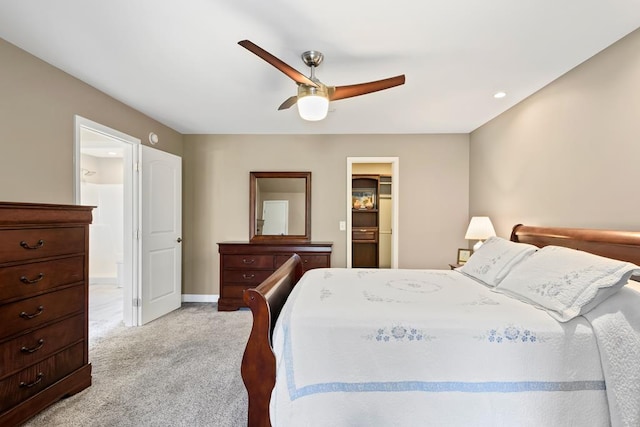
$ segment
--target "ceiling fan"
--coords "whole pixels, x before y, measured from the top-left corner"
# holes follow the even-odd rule
[[[311,76],[307,77],[292,67],[255,44],[248,40],[243,40],[237,43],[264,60],[288,76],[298,84],[298,94],[287,99],[280,106],[277,110],[285,110],[297,103],[300,115],[304,120],[316,121],[324,119],[327,115],[329,102],[361,95],[386,89],[405,84],[405,76],[401,75],[381,80],[345,86],[327,86],[315,77],[315,68],[320,65],[324,57],[322,53],[313,50],[304,52],[301,56],[305,64],[311,68]]]

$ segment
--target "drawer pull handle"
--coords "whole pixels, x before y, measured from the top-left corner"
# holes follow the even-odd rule
[[[19,350],[23,353],[33,353],[39,350],[43,346],[45,341],[41,338],[42,339],[39,339],[36,346],[32,348],[28,348],[25,346],[24,346]]]
[[[363,233],[368,231],[365,229],[360,229],[360,232],[364,232]]]
[[[243,274],[243,278],[246,279],[251,279],[255,278],[255,274],[245,274],[247,273]]]
[[[42,380],[44,376],[45,375],[41,372],[39,372],[36,377],[36,379],[34,382],[30,383],[20,382],[19,387],[22,388],[30,388],[40,383]]]
[[[242,262],[245,264],[253,264],[255,261],[255,259],[249,259],[243,258]]]
[[[39,273],[37,277],[34,279],[29,279],[25,276],[21,276],[20,279],[21,282],[25,284],[34,284],[40,281],[44,278],[44,274],[43,273]]]
[[[45,242],[41,239],[39,240],[38,240],[37,244],[32,246],[27,243],[28,242],[22,241],[20,242],[20,246],[26,249],[37,249],[42,248]]]
[[[25,319],[31,319],[36,317],[40,315],[44,311],[44,307],[43,306],[39,306],[34,314],[27,314],[25,311],[21,312],[19,316]]]

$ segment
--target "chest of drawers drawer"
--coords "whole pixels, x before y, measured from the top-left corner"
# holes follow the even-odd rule
[[[82,314],[70,317],[58,322],[38,329],[32,332],[4,342],[0,346],[0,379],[17,371],[24,367],[42,360],[68,346],[82,340],[84,336],[83,315]]]
[[[42,361],[0,381],[0,412],[10,408],[20,402],[25,400],[48,387],[72,372],[80,368],[83,364],[83,344],[79,343]]]
[[[329,255],[319,255],[303,254],[299,254],[302,262],[303,270],[306,271],[311,269],[320,268],[327,268],[330,264]],[[276,255],[276,269],[283,265],[291,256],[293,254],[288,254],[284,255]]]
[[[251,284],[256,285],[260,283],[268,277],[274,270],[223,270],[223,279],[225,283],[236,283]]]
[[[10,336],[17,333],[35,328],[69,314],[80,312],[84,309],[85,299],[85,289],[82,285],[68,288],[8,304],[4,305],[0,311],[0,324],[4,326],[0,331],[0,339]]]
[[[5,230],[0,230],[0,259],[3,262],[22,261],[53,256],[84,252],[85,244],[85,229],[82,227],[71,227],[67,228],[40,228],[13,230],[9,229]]]
[[[328,255],[302,255],[301,258],[304,270],[306,271],[311,269],[320,268],[328,268],[330,264],[329,257]]]
[[[0,301],[5,301],[10,299],[27,297],[64,285],[80,282],[84,280],[84,256],[75,256],[72,257],[49,261],[27,263],[15,266],[0,268]]]
[[[250,285],[252,286],[244,285],[240,285],[233,283],[226,283],[221,292],[221,300],[225,301],[238,301],[238,304],[243,304],[239,306],[244,306],[242,298],[243,298],[243,292],[247,289],[253,288],[258,285]]]
[[[225,269],[231,269],[235,268],[246,269],[274,269],[274,264],[273,255],[238,254],[240,255],[224,255],[223,264]]]
[[[89,233],[93,206],[0,202],[0,426],[16,427],[64,396],[73,394],[91,385],[91,368],[88,355],[88,289]]]

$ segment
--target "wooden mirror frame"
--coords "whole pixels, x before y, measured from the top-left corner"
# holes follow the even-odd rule
[[[250,242],[254,243],[295,242],[309,242],[311,239],[311,172],[250,172],[250,212],[249,216],[250,222]],[[257,223],[256,198],[257,178],[301,178],[305,179],[305,217],[304,221],[305,227],[305,231],[304,235],[260,235],[256,234]]]

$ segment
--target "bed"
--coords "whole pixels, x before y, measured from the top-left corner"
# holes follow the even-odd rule
[[[638,425],[640,417],[640,293],[629,279],[640,272],[640,232],[519,226],[514,227],[509,241],[496,238],[482,247],[458,270],[313,269],[303,276],[299,257],[295,255],[257,288],[245,291],[243,298],[253,313],[253,323],[240,370],[249,396],[248,426],[351,425]],[[572,285],[564,289],[553,285],[558,269],[569,268],[562,280]],[[577,270],[590,278],[583,290]],[[551,294],[554,303],[545,302]]]

